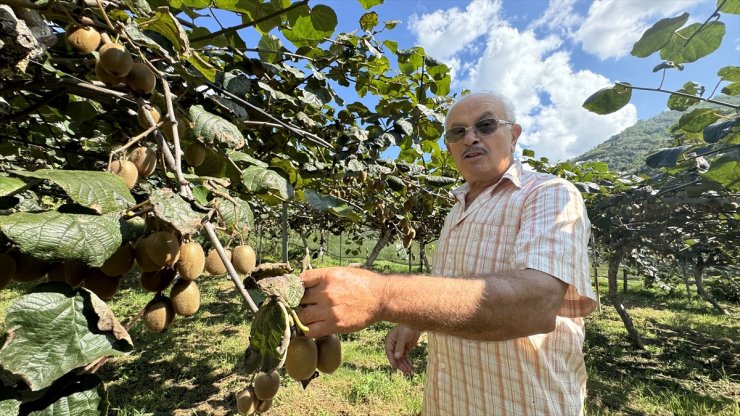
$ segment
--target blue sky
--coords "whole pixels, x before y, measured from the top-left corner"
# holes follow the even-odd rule
[[[459,93],[462,89],[499,91],[510,98],[517,108],[517,121],[524,127],[519,145],[557,161],[580,154],[632,125],[639,119],[649,118],[666,109],[667,94],[635,91],[630,105],[609,116],[594,115],[581,108],[582,102],[592,93],[617,81],[626,81],[636,86],[657,87],[661,80],[661,72],[653,73],[652,68],[661,62],[657,54],[639,60],[628,53],[644,31],[659,19],[690,13],[689,23],[706,20],[716,8],[716,0],[386,0],[383,4],[373,7],[381,21],[396,20],[402,22],[393,30],[380,35],[381,39],[393,39],[403,48],[419,45],[430,55],[449,65],[453,74],[452,93]],[[740,66],[740,15],[724,15],[721,20],[728,26],[721,48],[708,57],[687,65],[684,71],[669,71],[663,86],[667,89],[678,89],[688,81],[700,82],[710,93],[717,82],[716,69],[729,65]],[[309,5],[326,4],[336,10],[339,20],[338,32],[359,30],[359,18],[366,12],[357,0],[316,0]]]

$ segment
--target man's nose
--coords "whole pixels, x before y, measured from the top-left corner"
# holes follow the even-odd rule
[[[470,145],[478,143],[480,139],[477,133],[474,128],[470,128],[465,131],[463,142],[463,143],[467,145]]]

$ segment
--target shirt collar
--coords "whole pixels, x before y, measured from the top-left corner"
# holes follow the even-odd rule
[[[521,188],[522,166],[520,160],[515,159],[506,171],[502,176],[499,181],[490,187],[490,193],[492,194],[500,183],[505,179],[507,179],[518,188]],[[465,183],[460,186],[452,190],[452,193],[458,201],[465,203],[465,199],[470,187],[469,183]]]

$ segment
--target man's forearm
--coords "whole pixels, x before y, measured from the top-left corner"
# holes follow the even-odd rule
[[[453,278],[415,275],[409,276],[395,275],[385,276],[382,311],[379,319],[408,325],[418,329],[439,332],[466,338],[495,341],[509,339],[552,331],[556,314],[568,285],[547,274],[533,270],[500,273],[480,278]]]

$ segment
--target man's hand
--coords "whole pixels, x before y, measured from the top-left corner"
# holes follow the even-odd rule
[[[300,276],[305,286],[305,292],[301,302],[302,307],[299,316],[303,324],[309,327],[309,331],[306,335],[314,338],[318,338],[329,334],[354,332],[365,328],[371,324],[380,320],[384,300],[385,284],[386,277],[363,269],[334,267],[330,268],[316,269],[304,271]]]
[[[417,345],[421,332],[405,325],[400,324],[394,327],[388,334],[386,338],[386,353],[391,366],[395,370],[399,370],[408,375],[413,373],[414,369],[408,359],[408,352]]]

